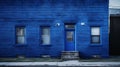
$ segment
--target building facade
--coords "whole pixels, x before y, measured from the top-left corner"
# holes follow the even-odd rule
[[[107,0],[57,0],[0,0],[0,35],[0,57],[14,57],[18,56],[33,57],[40,57],[43,55],[48,55],[52,57],[60,57],[62,51],[78,51],[80,57],[87,58],[98,56],[104,58],[109,56],[109,47],[108,42],[109,36],[108,31],[109,33],[108,26],[108,5],[109,1]]]
[[[119,57],[120,53],[119,50],[120,52],[120,44],[119,46],[120,42],[120,8],[110,8],[110,38],[109,36],[110,40],[109,38],[110,42],[110,46],[109,44],[110,51],[110,55],[117,56],[118,55]]]

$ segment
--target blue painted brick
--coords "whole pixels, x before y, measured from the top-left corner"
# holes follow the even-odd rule
[[[60,57],[61,51],[65,51],[65,29],[64,27],[65,23],[75,23],[76,25],[76,30],[75,28],[76,36],[76,50],[79,51],[80,55],[80,57],[87,58],[91,57],[94,55],[99,55],[104,58],[105,56],[105,58],[109,56],[109,48],[108,43],[109,45],[108,36],[108,0],[62,0],[0,0],[0,57],[15,57],[18,55],[23,55],[27,57],[39,57],[45,54],[49,55],[52,57]],[[15,27],[18,26],[25,26],[26,30],[26,41],[27,41],[25,45],[17,45],[15,42],[16,38],[15,33]],[[92,26],[100,26],[101,28],[101,41],[100,45],[93,45],[90,43],[91,39],[90,33],[91,35],[90,28]],[[42,45],[40,41],[41,41],[41,26],[50,26],[51,36],[51,44],[49,45]],[[56,26],[56,23],[60,23],[60,26]],[[81,23],[81,22],[83,22],[86,24],[82,26]]]

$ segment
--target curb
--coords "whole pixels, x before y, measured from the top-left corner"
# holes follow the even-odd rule
[[[112,66],[119,66],[120,67],[120,62],[80,62],[73,61],[69,62],[0,62],[0,66],[4,66],[2,67],[7,66],[17,66],[15,67],[24,66],[39,66],[52,67],[60,67],[63,66],[61,67],[67,66],[65,67],[77,66],[75,67],[82,66],[109,66],[107,67]]]

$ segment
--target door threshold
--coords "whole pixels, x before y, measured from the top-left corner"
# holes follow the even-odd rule
[[[80,52],[78,51],[61,51],[64,52]]]

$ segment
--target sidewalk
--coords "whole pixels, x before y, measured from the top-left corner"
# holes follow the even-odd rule
[[[59,67],[64,66],[66,67],[75,66],[73,67],[78,66],[76,67],[81,66],[101,66],[99,67],[104,66],[108,66],[108,67],[112,66],[116,66],[114,67],[119,66],[120,67],[120,62],[80,62],[77,60],[70,60],[70,61],[56,62],[0,62],[0,67],[5,66],[16,66],[17,67],[22,66],[26,67],[24,66],[40,66],[53,67]]]

